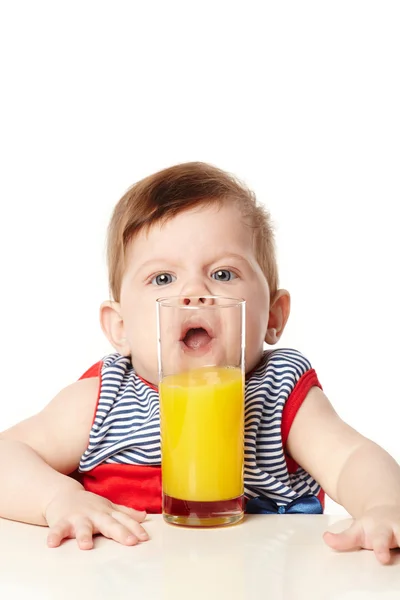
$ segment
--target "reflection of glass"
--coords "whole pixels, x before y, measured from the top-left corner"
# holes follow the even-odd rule
[[[170,527],[163,527],[156,531],[160,534],[157,540],[161,551],[157,555],[161,560],[162,569],[158,569],[157,559],[152,561],[153,569],[157,569],[158,583],[161,588],[159,598],[165,600],[198,600],[217,599],[241,600],[259,597],[262,584],[255,573],[249,582],[247,564],[251,562],[254,539],[247,544],[248,536],[245,527],[234,528],[229,531],[210,530],[201,532],[192,528],[182,532]],[[278,593],[272,600],[283,600]],[[266,571],[265,563],[258,576]],[[262,547],[259,556],[264,556]],[[248,594],[249,588],[254,595]],[[255,534],[252,530],[253,539]]]
[[[245,301],[220,297],[177,297],[157,300],[160,383],[160,401],[163,501],[163,513],[165,521],[188,526],[216,526],[236,523],[243,518],[244,410],[244,369]]]

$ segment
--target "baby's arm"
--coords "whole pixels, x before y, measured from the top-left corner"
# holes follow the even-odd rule
[[[0,495],[0,515],[9,519],[43,525],[47,524],[44,517],[45,508],[56,493],[62,490],[82,489],[81,484],[64,475],[74,471],[78,466],[81,454],[85,451],[91,426],[98,387],[98,379],[92,378],[79,381],[61,391],[48,406],[38,414],[16,425],[0,435],[0,477],[2,493]]]
[[[334,548],[344,550],[359,547],[373,549],[381,562],[390,562],[389,549],[400,545],[400,467],[390,455],[375,443],[364,437],[341,420],[322,391],[314,386],[310,391],[295,417],[287,442],[287,450],[291,457],[316,479],[331,498],[342,505],[356,520],[350,529],[340,534],[325,534],[325,541]]]
[[[121,542],[131,544],[137,542],[138,537],[145,532],[138,522],[144,520],[144,513],[114,504],[99,496],[86,492],[80,483],[67,476],[78,467],[80,458],[87,446],[98,392],[99,378],[89,378],[77,382],[61,391],[43,411],[0,434],[0,517],[51,527],[48,540],[49,545],[57,546],[64,537],[76,537],[81,548],[92,548],[92,534],[100,532]]]

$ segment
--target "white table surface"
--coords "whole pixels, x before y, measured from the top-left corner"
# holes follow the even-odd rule
[[[79,550],[74,540],[68,540],[59,549],[51,549],[46,546],[47,529],[8,521],[0,519],[0,600],[27,599],[53,600],[64,599],[78,600],[131,598],[136,599],[207,600],[220,599],[320,600],[329,599],[352,600],[370,599],[377,600],[400,600],[400,551],[395,552],[391,566],[381,566],[370,551],[336,553],[327,547],[320,537],[325,530],[340,531],[349,521],[340,516],[314,515],[251,515],[241,524],[233,527],[209,530],[186,529],[165,524],[160,515],[149,515],[146,526],[152,540],[135,547],[125,547],[102,537],[96,537],[95,549],[88,551]]]

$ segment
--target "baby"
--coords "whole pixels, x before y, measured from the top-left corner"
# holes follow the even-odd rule
[[[149,539],[142,525],[147,512],[161,512],[161,470],[155,304],[159,296],[227,296],[246,300],[246,405],[245,492],[247,512],[322,512],[325,492],[355,517],[351,526],[341,534],[324,533],[325,542],[338,551],[359,548],[373,549],[380,563],[390,563],[390,549],[400,545],[400,467],[385,451],[344,423],[334,411],[307,359],[294,349],[263,350],[279,342],[290,312],[289,292],[279,288],[273,235],[268,214],[256,201],[254,195],[231,175],[204,163],[187,163],[164,170],[136,183],[116,205],[109,228],[108,245],[109,280],[112,299],[101,306],[101,325],[115,352],[90,368],[81,379],[60,392],[43,411],[0,434],[0,517],[49,526],[48,546],[59,546],[64,538],[75,537],[81,550],[93,548],[93,535],[99,533],[128,546]]]

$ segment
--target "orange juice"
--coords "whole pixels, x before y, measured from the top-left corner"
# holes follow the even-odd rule
[[[244,434],[244,383],[241,370],[237,368],[221,367],[204,367],[176,375],[167,376],[160,382],[160,403],[161,425],[162,470],[164,499],[183,501],[187,511],[199,513],[200,507],[210,516],[210,508],[219,510],[224,507],[215,505],[221,502],[228,502],[227,506],[233,506],[232,501],[241,499],[234,507],[240,506],[243,494]]]

